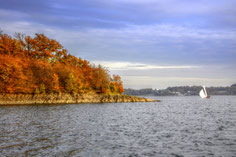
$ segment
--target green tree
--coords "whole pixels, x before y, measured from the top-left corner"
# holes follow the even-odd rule
[[[74,77],[73,73],[70,73],[65,81],[65,88],[68,93],[77,93],[78,91],[78,82],[77,82],[75,77]]]
[[[46,88],[44,84],[41,84],[39,90],[39,91],[41,94],[45,94],[46,92]]]

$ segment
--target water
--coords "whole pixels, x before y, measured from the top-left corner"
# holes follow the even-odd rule
[[[152,97],[163,101],[152,103],[122,103],[100,104],[59,105],[19,106],[0,106],[0,156],[97,156],[105,156],[109,157],[114,156],[211,156],[236,156],[236,96],[214,96],[207,100],[197,97]]]

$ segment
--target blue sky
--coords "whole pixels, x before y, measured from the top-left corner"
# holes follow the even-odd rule
[[[42,0],[38,1],[30,0],[0,0],[0,28],[5,32],[11,34],[15,32],[20,32],[33,35],[35,33],[44,33],[48,36],[56,39],[63,44],[71,54],[88,60],[96,64],[101,64],[107,67],[112,74],[120,74],[126,88],[165,88],[169,86],[190,85],[223,86],[227,86],[236,83],[236,15],[236,0],[199,0],[195,1],[183,0],[77,0]]]

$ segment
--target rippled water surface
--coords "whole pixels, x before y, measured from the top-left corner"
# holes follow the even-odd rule
[[[58,105],[22,106],[0,106],[0,156],[97,156],[105,156],[109,157],[114,156],[227,156],[236,156],[236,96],[214,96],[208,100],[204,100],[197,97],[151,97],[162,101],[161,102],[151,103],[122,103],[100,104]]]

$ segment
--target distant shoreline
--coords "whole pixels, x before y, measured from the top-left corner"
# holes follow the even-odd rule
[[[159,102],[159,100],[154,100],[146,98],[134,96],[124,95],[115,95],[95,94],[0,94],[0,104],[1,106],[6,105],[23,105],[44,104],[72,104],[93,103],[121,103],[140,102]]]
[[[140,96],[144,95],[157,96],[190,96],[199,95],[199,93],[202,88],[202,86],[176,86],[174,87],[169,87],[165,89],[161,89],[159,90],[150,88],[138,89],[129,89],[131,88],[125,89],[125,94],[130,95]],[[211,95],[236,95],[236,84],[233,84],[233,85],[225,87],[206,87],[206,89],[210,96]]]

